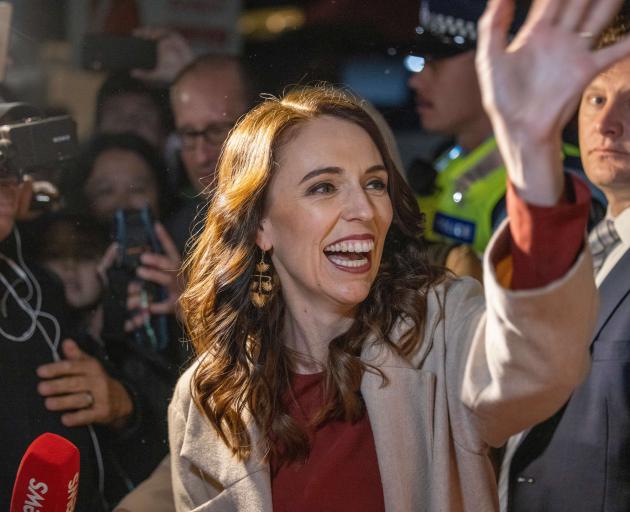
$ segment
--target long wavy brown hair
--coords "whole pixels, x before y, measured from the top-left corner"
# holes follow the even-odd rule
[[[325,403],[314,421],[315,426],[332,419],[355,422],[366,412],[360,393],[360,382],[365,371],[377,371],[359,358],[367,337],[373,335],[403,355],[408,355],[421,344],[426,312],[426,297],[429,289],[444,277],[444,272],[431,266],[426,259],[421,235],[423,219],[413,195],[393,161],[377,125],[361,106],[361,101],[344,91],[328,86],[302,88],[288,92],[282,99],[268,98],[239,121],[225,142],[218,166],[217,188],[208,210],[205,226],[185,264],[188,286],[181,300],[186,328],[199,359],[191,384],[192,398],[219,436],[240,460],[247,459],[254,449],[247,426],[251,417],[259,431],[262,453],[276,462],[303,460],[309,453],[308,435],[289,416],[284,398],[287,394],[295,355],[284,345],[282,329],[285,310],[281,286],[276,280],[276,292],[262,310],[253,306],[249,298],[250,285],[260,254],[255,242],[267,188],[276,165],[276,155],[280,146],[290,141],[300,126],[319,116],[332,116],[355,123],[368,133],[378,148],[389,174],[388,189],[394,212],[392,224],[386,238],[378,274],[366,300],[358,306],[355,320],[348,331],[330,341],[328,358],[324,373]],[[390,340],[389,333],[401,314],[413,321],[413,327],[398,340]]]

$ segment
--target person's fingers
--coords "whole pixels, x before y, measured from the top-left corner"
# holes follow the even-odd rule
[[[63,414],[61,417],[61,420],[64,425],[68,427],[72,427],[83,426],[91,424],[95,422],[97,417],[97,414],[93,408],[87,408],[85,409],[81,409],[75,412]]]
[[[74,393],[84,392],[89,389],[89,383],[85,376],[81,375],[75,375],[66,377],[39,382],[37,388],[39,394],[46,397],[58,395],[62,395]]]
[[[177,277],[174,271],[170,271],[172,272],[162,270],[154,269],[147,267],[142,266],[137,268],[136,274],[143,279],[162,286],[169,286],[174,285]]]
[[[147,252],[142,254],[140,259],[142,264],[148,267],[152,267],[175,274],[179,271],[179,260],[174,260],[169,256],[162,254]]]
[[[132,321],[133,320],[127,319],[124,324],[124,330],[126,333],[130,333],[134,331],[136,327]]]
[[[74,340],[70,339],[65,339],[62,344],[62,349],[63,353],[68,360],[75,361],[85,360],[91,357],[90,355],[82,351],[78,345]]]
[[[186,62],[192,59],[194,56],[191,50],[190,46],[184,37],[177,33],[173,33],[169,38],[169,42],[174,52],[176,52],[179,58]]]
[[[45,378],[49,379],[69,375],[79,375],[85,373],[87,360],[67,360],[65,359],[60,361],[39,366],[36,370],[36,374],[41,378]]]
[[[580,30],[582,23],[587,12],[587,9],[594,0],[573,0],[570,8],[563,9],[559,16],[557,24],[568,31]]]
[[[540,23],[551,24],[555,24],[559,13],[563,10],[563,6],[566,2],[555,0],[534,0],[529,10],[529,13],[525,23],[532,26]]]
[[[19,186],[18,191],[18,198],[17,207],[16,218],[21,219],[26,219],[28,216],[31,204],[33,193],[33,181],[30,176],[26,175],[23,179]]]
[[[146,81],[150,79],[152,75],[150,71],[146,71],[142,69],[136,68],[138,69],[132,69],[130,73],[132,77],[138,80],[142,81]]]
[[[175,313],[176,308],[175,304],[171,301],[167,301],[152,303],[149,306],[149,310],[152,315],[167,315]]]
[[[68,394],[60,396],[52,396],[45,399],[44,403],[46,408],[51,411],[61,411],[82,409],[91,407],[94,401],[93,396],[90,392],[83,391],[83,392]]]
[[[181,263],[181,256],[177,247],[169,234],[162,224],[156,221],[154,227],[157,237],[161,244],[165,254],[174,262]]]
[[[619,60],[630,55],[630,36],[626,36],[624,39],[613,45],[594,52],[593,57],[596,66],[599,72],[603,71]]]
[[[130,281],[127,287],[127,295],[130,296],[138,295],[142,292],[143,286],[143,285],[140,281],[134,280],[135,281]]]
[[[99,275],[102,282],[107,284],[107,271],[114,263],[117,257],[118,253],[119,245],[114,241],[107,249],[97,267],[97,271]]]
[[[150,318],[150,314],[147,310],[146,312],[142,312],[135,315],[131,318],[126,321],[126,331],[127,329],[127,323],[130,327],[127,332],[130,332],[136,329],[143,327],[146,320]]]
[[[133,30],[132,34],[137,37],[154,40],[158,40],[163,38],[169,35],[171,31],[163,27],[150,27],[146,26],[144,27],[140,27]]]
[[[612,20],[616,13],[618,13],[623,0],[597,0],[592,3],[584,18],[579,31],[586,34],[590,34],[594,37],[598,36],[609,24]]]
[[[141,308],[142,306],[142,299],[140,295],[141,294],[134,294],[132,295],[128,295],[126,303],[126,309],[129,311],[133,311]]]
[[[507,42],[507,36],[514,13],[514,0],[490,0],[479,22],[478,45],[478,51],[477,56],[481,59],[485,58],[490,60],[505,49]]]

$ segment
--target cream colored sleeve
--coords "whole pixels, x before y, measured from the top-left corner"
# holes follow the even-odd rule
[[[495,263],[509,253],[509,239],[506,221],[486,252],[484,263],[484,285],[486,312],[472,325],[466,321],[466,302],[454,306],[457,311],[455,318],[463,318],[462,324],[450,327],[468,332],[451,335],[472,337],[470,348],[462,356],[461,367],[463,378],[461,385],[461,396],[474,429],[483,441],[492,446],[502,445],[508,437],[548,418],[566,402],[574,389],[585,377],[590,367],[589,347],[595,324],[598,305],[598,295],[593,279],[590,253],[586,250],[581,254],[566,275],[542,288],[515,291],[504,288],[498,283],[494,270]]]

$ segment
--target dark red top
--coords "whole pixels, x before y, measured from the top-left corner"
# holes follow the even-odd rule
[[[384,512],[383,493],[373,437],[367,414],[355,424],[338,421],[329,422],[317,430],[309,432],[311,450],[307,463],[286,465],[279,469],[272,480],[273,512]],[[524,289],[541,287],[564,275],[573,264],[582,246],[590,201],[589,189],[577,178],[571,178],[573,182],[568,184],[567,197],[554,207],[546,208],[529,206],[517,196],[512,186],[508,185],[507,202],[512,240],[511,255],[501,262],[502,272],[497,271],[500,280],[513,289]],[[322,374],[292,376],[292,397],[288,402],[289,413],[297,423],[308,431],[308,419],[312,418],[323,404]]]
[[[319,512],[323,511],[366,512],[384,512],[384,502],[372,431],[367,414],[355,424],[339,421],[328,422],[316,431],[309,432],[311,451],[306,464],[295,463],[281,468],[272,481],[273,512]],[[323,404],[322,373],[308,375],[292,374],[292,389],[295,400],[288,400],[289,412],[299,425],[307,430],[308,419],[312,418]]]

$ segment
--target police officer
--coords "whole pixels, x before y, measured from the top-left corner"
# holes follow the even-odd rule
[[[434,241],[449,241],[471,245],[479,254],[483,252],[494,230],[505,216],[506,171],[495,142],[490,121],[483,107],[475,66],[477,23],[486,5],[484,0],[423,0],[420,9],[420,25],[412,52],[424,59],[423,70],[412,75],[408,83],[415,95],[417,112],[425,129],[454,139],[454,144],[433,163],[437,173],[432,192],[419,198],[420,206],[427,217],[425,237]],[[511,32],[515,33],[525,19],[526,9],[522,2],[517,8]],[[565,154],[575,157],[579,154],[576,148],[565,144]],[[597,210],[603,215],[603,208]]]

